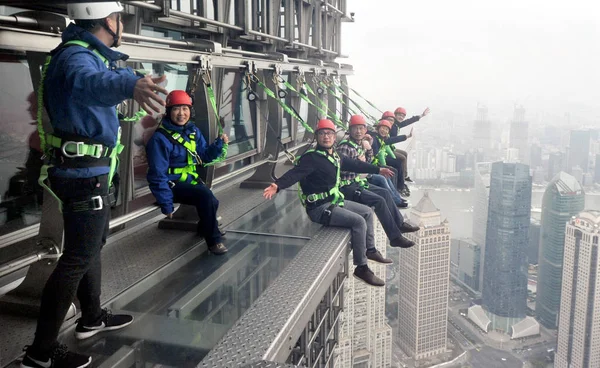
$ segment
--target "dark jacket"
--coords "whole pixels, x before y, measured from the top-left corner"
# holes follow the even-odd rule
[[[173,212],[173,194],[168,184],[169,180],[178,183],[180,175],[169,174],[167,169],[177,167],[186,167],[188,163],[188,153],[184,146],[178,143],[171,141],[166,135],[159,131],[160,127],[154,133],[146,145],[146,154],[148,162],[148,168],[147,179],[151,190],[161,208],[163,214],[169,214]],[[180,133],[183,138],[189,142],[191,133],[195,131],[196,151],[202,160],[207,163],[219,157],[223,144],[223,140],[218,138],[209,146],[200,131],[191,120],[185,126],[180,126],[172,123],[168,117],[165,117],[161,123],[166,129]],[[188,176],[188,181],[192,180],[192,176]]]
[[[47,70],[44,86],[44,101],[55,135],[64,137],[73,136],[87,138],[89,142],[111,147],[115,147],[119,126],[119,120],[116,113],[116,105],[127,99],[132,98],[135,85],[140,76],[136,76],[131,68],[116,68],[116,60],[126,60],[128,56],[109,48],[92,34],[74,24],[70,24],[62,34],[62,43],[72,40],[85,41],[109,60],[109,70],[99,56],[89,49],[76,45],[56,49],[52,51],[52,58]],[[54,175],[66,177],[89,177],[108,173],[109,167],[78,168],[65,169],[55,168]]]
[[[279,191],[287,188],[300,181],[300,186],[304,195],[327,192],[335,186],[337,179],[337,168],[331,163],[327,157],[316,152],[309,152],[301,156],[296,166],[275,181]],[[374,174],[379,173],[380,169],[376,166],[357,160],[344,157],[340,157],[341,170],[362,173],[369,173]],[[333,156],[323,149],[315,148],[320,150],[329,156]],[[312,205],[319,204],[318,202]]]
[[[419,121],[421,117],[420,118],[419,114],[408,119],[404,119],[402,122],[398,122],[396,119],[389,134],[392,138],[393,137],[397,136],[401,128],[405,127]]]
[[[407,135],[392,136],[388,136],[388,138],[384,139],[376,132],[369,131],[367,134],[371,135],[373,138],[372,148],[373,150],[373,155],[377,156],[381,148],[381,142],[383,141],[387,146],[407,140]]]

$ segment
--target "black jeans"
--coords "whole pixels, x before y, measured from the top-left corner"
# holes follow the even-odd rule
[[[402,216],[397,208],[391,195],[387,189],[381,188],[369,183],[369,189],[364,189],[360,190],[359,184],[351,184],[340,189],[344,195],[345,199],[366,205],[372,207],[389,239],[395,239],[401,236],[401,232],[399,228],[404,221]]]
[[[64,229],[64,249],[55,269],[49,278],[43,291],[39,316],[33,348],[40,352],[47,352],[57,340],[58,334],[66,314],[75,296],[79,299],[83,324],[94,324],[101,315],[100,301],[101,285],[101,250],[106,241],[109,229],[110,207],[106,204],[102,209],[77,212],[63,211]],[[50,177],[51,188],[64,204],[88,200],[94,196],[107,196],[109,187],[107,174],[96,177],[88,178],[68,178]]]
[[[198,215],[200,219],[197,229],[198,234],[204,237],[208,246],[213,246],[221,241],[221,236],[218,228],[217,213],[219,202],[210,189],[201,183],[194,185],[193,184],[177,182],[172,189],[174,197],[173,202],[191,205],[196,207]]]
[[[402,161],[396,158],[393,158],[390,157],[386,158],[386,164],[393,167],[397,171],[397,175],[395,175],[397,178],[397,189],[401,191],[404,190],[405,182],[405,178],[406,174],[403,170],[402,165],[403,167]]]

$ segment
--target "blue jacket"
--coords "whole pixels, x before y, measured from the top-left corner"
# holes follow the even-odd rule
[[[74,135],[88,138],[92,141],[110,147],[115,147],[119,124],[115,106],[127,99],[132,98],[136,82],[140,78],[129,68],[116,68],[116,60],[126,60],[128,56],[109,48],[93,35],[74,24],[70,24],[61,35],[63,43],[72,40],[81,40],[87,42],[109,60],[109,70],[99,56],[89,49],[76,45],[56,49],[52,51],[52,58],[46,74],[43,93],[45,106],[48,112],[55,135]],[[55,168],[53,174],[65,177],[90,177],[108,173],[109,167],[92,167],[94,168],[72,169]]]
[[[161,208],[162,214],[169,214],[173,212],[173,194],[168,183],[171,180],[177,185],[180,175],[169,174],[167,169],[177,167],[183,167],[187,166],[188,158],[188,153],[183,145],[173,142],[164,134],[157,130],[146,144],[146,153],[148,165],[147,179],[151,190]],[[209,146],[200,131],[191,120],[185,126],[180,126],[172,123],[168,117],[164,117],[161,123],[167,130],[179,132],[186,141],[190,141],[189,136],[192,132],[196,131],[196,151],[204,163],[210,162],[219,157],[222,150],[223,144],[222,139],[218,138]],[[188,176],[188,183],[192,180],[191,176]]]

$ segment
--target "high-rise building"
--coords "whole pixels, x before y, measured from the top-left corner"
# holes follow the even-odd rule
[[[538,144],[532,144],[530,148],[530,161],[529,163],[532,168],[536,168],[537,167],[542,166],[542,147]]]
[[[575,167],[579,166],[583,173],[587,173],[589,166],[590,138],[591,134],[591,130],[571,130],[570,135],[569,155],[568,164],[568,169],[570,173],[574,173],[572,171]]]
[[[451,244],[451,266],[450,270],[454,280],[471,290],[471,292],[476,293],[480,291],[479,282],[479,273],[481,257],[480,254],[481,250],[479,245],[471,239],[452,239]]]
[[[600,153],[596,155],[595,164],[595,169],[594,182],[600,184]]]
[[[485,252],[484,259],[484,276],[482,293],[483,301],[482,305],[491,321],[492,329],[508,332],[512,326],[526,317],[527,305],[527,291],[528,273],[527,250],[529,239],[529,230],[531,209],[532,179],[529,173],[529,166],[517,163],[494,162],[492,166],[490,189],[489,209],[487,223]]]
[[[510,125],[509,142],[509,148],[513,148],[518,150],[518,158],[520,163],[529,164],[529,148],[528,144],[529,130],[529,123],[525,119],[525,109],[521,106],[517,106],[514,111],[514,115]]]
[[[600,297],[600,273],[598,269],[600,262],[598,249],[600,236],[600,211],[593,210],[582,212],[570,219],[566,226],[564,252],[561,299],[558,326],[558,341],[555,359],[555,368],[593,368],[600,367],[600,309],[597,304]]]
[[[350,270],[344,286],[344,310],[340,323],[340,337],[337,352],[336,368],[359,368],[363,367],[376,368],[387,368],[391,367],[392,345],[392,329],[387,323],[385,316],[385,288],[373,288],[354,278]],[[375,241],[376,247],[385,257],[386,253],[387,237],[379,222],[375,220]],[[369,266],[377,276],[384,280],[386,279],[386,265],[372,263]],[[348,260],[352,265],[352,254]]]
[[[527,253],[528,259],[529,264],[537,265],[538,263],[539,248],[540,240],[540,234],[541,226],[539,221],[533,218],[531,218],[529,233],[529,245]]]
[[[553,152],[549,154],[548,166],[548,170],[546,179],[549,181],[558,173],[563,170],[564,164],[563,153],[559,152]]]
[[[447,220],[442,221],[440,212],[426,192],[415,208],[411,212],[410,219],[412,223],[418,224],[421,228],[418,232],[407,234],[408,238],[414,241],[416,245],[410,248],[401,250],[399,258],[399,276],[398,292],[399,298],[398,317],[398,338],[399,344],[403,351],[417,360],[433,356],[446,351],[450,255],[450,228]]]
[[[485,160],[489,155],[492,148],[491,143],[491,127],[490,121],[488,118],[488,108],[482,105],[478,105],[476,119],[474,123],[473,138],[473,147],[477,151],[482,153],[481,159]]]
[[[557,325],[557,316],[559,311],[561,296],[562,274],[565,231],[565,226],[571,217],[580,213],[584,208],[585,194],[579,182],[573,176],[561,171],[548,185],[544,194],[542,202],[539,263],[536,305],[536,313],[541,324],[548,328],[555,329]]]
[[[489,195],[491,168],[491,163],[487,162],[477,164],[474,171],[474,192],[475,190],[474,201],[472,235],[473,240],[480,246],[480,263],[479,272],[478,291],[480,291],[483,284],[483,270],[485,250],[485,243],[487,226]]]

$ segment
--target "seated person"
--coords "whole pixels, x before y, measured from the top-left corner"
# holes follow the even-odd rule
[[[204,237],[210,252],[219,255],[226,253],[227,249],[222,241],[217,219],[217,213],[219,202],[208,187],[200,179],[197,172],[197,166],[210,162],[220,156],[224,144],[228,144],[228,137],[224,134],[216,139],[212,144],[208,145],[201,132],[190,119],[192,115],[192,98],[183,90],[174,90],[166,97],[166,113],[160,124],[146,145],[146,152],[148,163],[147,179],[151,190],[161,208],[162,213],[172,218],[174,210],[173,202],[192,205],[196,207],[200,219],[197,229],[198,234]]]

